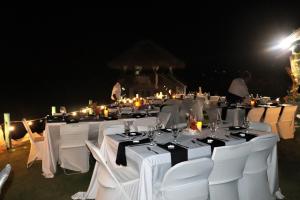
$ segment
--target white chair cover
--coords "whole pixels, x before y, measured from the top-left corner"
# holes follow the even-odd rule
[[[220,96],[210,96],[209,103],[209,104],[213,106],[217,106],[217,104],[220,98]]]
[[[272,132],[278,134],[277,128],[277,124],[279,116],[281,109],[281,107],[270,107],[272,108],[267,108],[267,109],[264,120],[263,122],[269,124],[272,128]]]
[[[260,131],[271,132],[272,130],[270,125],[265,123],[259,122],[250,122],[249,127],[249,129]]]
[[[103,132],[105,129],[113,125],[123,125],[123,121],[121,120],[113,120],[109,121],[104,122],[106,123],[101,123],[99,126],[98,144],[99,146],[100,147],[102,143],[104,137]]]
[[[199,159],[183,162],[178,164],[169,169],[164,176],[161,186],[160,191],[162,196],[162,200],[183,200],[181,199],[190,200],[207,200],[209,195],[208,184],[208,177],[212,169],[213,165],[213,161],[208,158]]]
[[[158,115],[158,118],[161,122],[163,126],[163,128],[165,128],[169,121],[171,114],[171,113],[160,112]]]
[[[106,163],[106,162],[102,156],[99,149],[89,141],[86,141],[86,143],[101,169],[98,172],[98,184],[99,186],[96,198],[96,200],[118,200],[122,199],[131,200],[137,200],[138,194],[138,174],[130,173],[124,168],[116,169],[112,170]]]
[[[249,112],[247,116],[249,121],[254,122],[260,122],[260,121],[265,110],[265,109],[261,107],[256,107],[258,108],[252,108]]]
[[[209,182],[210,200],[239,200],[238,187],[238,179],[242,177],[243,172],[247,158],[251,150],[251,143],[247,142],[241,144],[229,146],[219,147],[215,147],[212,155],[212,159],[214,162],[214,166],[212,171],[209,177]]]
[[[170,113],[170,118],[166,126],[168,128],[169,128],[173,125],[178,123],[180,121],[179,116],[179,106],[175,104],[173,105],[166,105],[162,107],[161,112]]]
[[[279,119],[277,124],[278,130],[278,132],[281,138],[286,139],[290,139],[294,138],[295,127],[294,125],[295,117],[297,109],[297,106],[285,106],[283,109],[283,111]]]
[[[11,170],[11,166],[10,164],[6,164],[6,166],[1,170],[0,175],[0,193],[1,195],[1,191],[3,186],[7,180],[9,176]]]
[[[62,168],[80,172],[83,173],[87,172],[89,169],[89,152],[85,144],[85,141],[88,140],[88,136],[89,124],[85,123],[78,123],[74,124],[65,124],[61,125],[60,133],[59,154],[59,163]]]
[[[243,177],[239,180],[238,184],[239,188],[239,200],[273,200],[276,198],[271,194],[267,174],[267,159],[273,149],[275,144],[277,143],[278,139],[277,135],[271,134],[265,134],[267,135],[262,135],[252,139],[251,141],[252,145],[252,150],[247,160],[243,174]]]
[[[29,139],[31,144],[30,151],[27,162],[27,168],[31,166],[35,160],[42,160],[44,143],[44,137],[36,133],[32,133],[31,129],[28,123],[25,118],[22,121],[24,126],[26,130],[29,135]]]
[[[204,100],[197,99],[193,101],[195,102],[194,103],[192,107],[192,111],[197,120],[203,121],[204,120],[203,113]]]

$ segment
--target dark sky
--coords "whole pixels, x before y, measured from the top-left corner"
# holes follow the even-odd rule
[[[176,73],[179,79],[186,83],[190,90],[194,90],[200,85],[204,86],[204,90],[224,94],[228,86],[228,81],[235,75],[237,71],[246,69],[253,73],[251,92],[274,96],[284,95],[289,85],[289,79],[283,68],[289,65],[288,53],[265,51],[280,38],[287,35],[300,26],[300,16],[299,7],[293,3],[267,1],[259,4],[232,3],[222,4],[215,2],[211,5],[204,4],[187,7],[183,6],[174,9],[175,5],[162,6],[153,4],[142,7],[78,8],[71,8],[58,10],[1,8],[0,12],[1,32],[0,48],[1,52],[1,74],[0,87],[2,91],[0,109],[0,115],[4,112],[10,112],[13,119],[36,117],[42,116],[50,112],[50,105],[65,105],[69,111],[87,103],[89,98],[102,102],[109,100],[111,89],[117,77],[118,73],[108,68],[107,63],[141,40],[151,40],[167,50],[186,63],[186,70]],[[223,69],[226,73],[222,74]]]

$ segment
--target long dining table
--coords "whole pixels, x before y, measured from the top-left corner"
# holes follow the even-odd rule
[[[46,124],[43,136],[44,136],[44,143],[42,161],[42,173],[45,178],[53,178],[57,170],[57,164],[59,160],[59,151],[60,133],[60,129],[62,125],[66,124],[66,122],[56,122],[54,123],[46,123]],[[124,119],[117,119],[119,120],[93,121],[80,122],[78,123],[88,124],[89,126],[88,132],[81,133],[88,135],[88,139],[94,141],[99,142],[97,141],[102,141],[103,137],[103,130],[108,126],[116,124],[122,124]],[[156,117],[146,117],[144,118],[132,118],[131,120],[135,121],[139,124],[144,122],[142,121],[147,121],[154,124]]]
[[[154,146],[149,150],[149,144],[144,144],[128,146],[125,149],[126,152],[127,166],[121,166],[115,163],[116,161],[119,143],[131,139],[125,138],[120,134],[105,134],[104,130],[104,138],[100,149],[102,154],[111,168],[118,168],[123,167],[130,168],[138,173],[139,180],[138,193],[137,195],[139,200],[154,200],[158,198],[159,194],[159,187],[165,173],[172,167],[173,160],[171,153],[158,145]],[[190,160],[205,157],[211,157],[213,148],[210,144],[201,141],[208,137],[213,138],[224,143],[222,145],[234,145],[246,142],[246,138],[240,137],[232,136],[228,128],[231,124],[221,125],[214,134],[208,129],[204,129],[200,132],[195,133],[184,129],[177,139],[179,145],[187,150],[187,160]],[[277,145],[275,145],[268,159],[268,170],[267,170],[270,189],[273,194],[279,190],[277,167]],[[97,178],[97,174],[101,167],[96,163],[89,187],[86,192],[80,192],[73,195],[72,199],[82,199],[80,198],[93,199],[96,197],[98,186]],[[166,131],[166,132],[163,131],[155,137],[155,142],[158,144],[164,144],[173,141],[173,136],[171,132]],[[257,136],[270,133],[256,130],[250,130],[248,131]],[[138,138],[134,138],[140,140],[148,135],[143,134]],[[274,136],[279,139],[276,133]],[[117,127],[117,125],[111,127]]]

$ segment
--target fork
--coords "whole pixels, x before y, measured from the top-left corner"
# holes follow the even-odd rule
[[[152,149],[148,146],[147,145],[147,149],[150,151],[154,152],[156,154],[160,154],[158,152]]]

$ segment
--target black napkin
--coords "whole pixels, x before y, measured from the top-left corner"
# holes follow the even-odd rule
[[[232,126],[228,128],[230,129],[228,130],[242,130],[247,129],[245,127],[237,126]]]
[[[65,122],[65,120],[64,116],[47,116],[47,123],[52,123]]]
[[[176,165],[178,163],[183,162],[188,160],[188,151],[187,149],[175,144],[168,142],[170,143],[162,144],[156,144],[160,147],[170,152],[171,156],[171,162],[172,166]],[[174,145],[174,149],[169,149],[168,146],[170,145]]]
[[[197,140],[201,142],[205,143],[211,146],[211,152],[213,152],[214,148],[217,147],[221,146],[225,146],[225,142],[222,141],[215,138],[207,137],[208,138],[200,139],[198,138]],[[213,141],[210,143],[209,144],[208,139],[212,139]]]
[[[127,163],[125,151],[125,147],[131,145],[135,145],[139,144],[148,143],[150,142],[150,139],[148,138],[140,140],[139,139],[139,143],[135,143],[132,141],[127,141],[121,142],[119,143],[118,148],[116,160],[116,164],[119,165],[127,166]]]
[[[242,138],[246,139],[246,141],[249,141],[257,136],[257,135],[250,133],[239,132],[235,133],[230,133],[231,135]],[[241,134],[245,134],[245,136],[239,135]]]
[[[173,131],[170,129],[159,129],[162,131],[167,133],[171,133]]]

